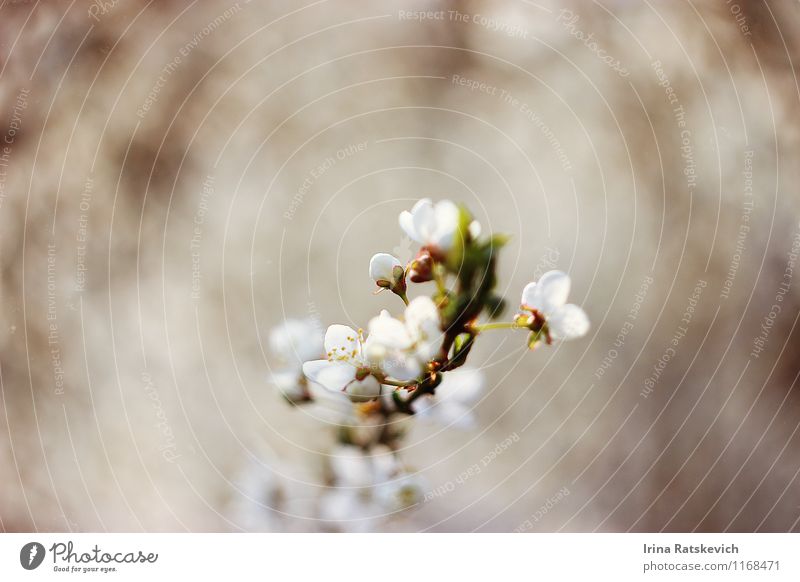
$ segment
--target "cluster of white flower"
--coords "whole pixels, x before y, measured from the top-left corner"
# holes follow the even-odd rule
[[[340,445],[331,452],[329,467],[332,480],[335,485],[325,492],[320,500],[320,518],[333,529],[356,532],[374,531],[377,522],[405,509],[412,507],[421,501],[427,486],[424,480],[417,474],[408,472],[399,463],[395,454],[385,445],[375,446],[368,454],[362,448],[350,445]]]
[[[463,366],[478,335],[492,329],[528,330],[527,344],[532,350],[541,343],[578,338],[588,333],[589,321],[581,307],[567,303],[571,279],[563,272],[551,271],[524,287],[518,313],[509,321],[499,321],[506,301],[495,294],[497,250],[507,242],[503,236],[482,236],[482,228],[466,209],[446,199],[437,203],[425,198],[399,215],[399,224],[408,237],[420,245],[419,253],[407,265],[388,253],[374,254],[368,270],[379,291],[388,290],[401,298],[406,307],[400,319],[385,310],[368,322],[366,331],[339,324],[331,325],[323,336],[312,321],[288,321],[273,331],[270,337],[271,350],[284,361],[285,368],[273,374],[272,381],[283,396],[293,404],[314,403],[334,413],[339,445],[331,463],[333,488],[323,496],[320,518],[342,524],[359,515],[396,511],[416,503],[421,492],[419,479],[404,468],[395,455],[404,432],[395,418],[413,415],[461,427],[474,426],[473,409],[485,384],[482,371]],[[417,284],[435,282],[435,292],[408,300],[409,283]]]

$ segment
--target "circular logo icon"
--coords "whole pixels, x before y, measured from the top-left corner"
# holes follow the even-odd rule
[[[27,570],[32,570],[41,565],[45,557],[45,549],[43,545],[37,542],[29,542],[23,546],[20,552],[20,562],[23,568]]]

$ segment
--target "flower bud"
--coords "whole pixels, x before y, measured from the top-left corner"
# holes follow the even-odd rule
[[[401,262],[395,257],[386,253],[377,253],[371,258],[369,269],[370,276],[380,288],[391,288],[395,286],[404,279],[404,270]]]
[[[427,249],[421,249],[416,258],[412,261],[409,273],[410,280],[415,283],[421,283],[431,281],[433,278],[433,259]]]

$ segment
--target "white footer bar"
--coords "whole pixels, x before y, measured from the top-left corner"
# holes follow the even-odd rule
[[[28,534],[0,534],[0,580],[69,580],[88,579],[116,581],[139,580],[313,580],[357,582],[480,580],[490,581],[606,579],[618,581],[639,580],[763,580],[767,581],[800,580],[800,534],[331,534]]]

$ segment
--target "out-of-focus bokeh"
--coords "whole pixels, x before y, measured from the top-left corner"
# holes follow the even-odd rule
[[[416,531],[785,531],[800,528],[798,354],[800,215],[799,4],[792,2],[475,1],[147,2],[96,1],[67,3],[14,1],[0,5],[0,298],[0,528],[7,531],[405,530]],[[471,207],[485,230],[512,235],[500,261],[500,285],[512,312],[524,285],[554,267],[572,275],[572,300],[584,307],[593,323],[587,338],[528,353],[520,334],[482,336],[470,359],[486,373],[487,386],[475,409],[477,426],[466,431],[413,422],[401,455],[427,484],[426,499],[407,512],[378,520],[360,508],[340,509],[339,521],[318,519],[333,431],[325,422],[282,401],[267,381],[278,365],[268,348],[268,331],[289,317],[362,326],[383,308],[399,313],[399,301],[388,293],[375,296],[366,268],[373,253],[386,250],[407,261],[416,250],[397,225],[397,214],[423,196],[454,199]]]

